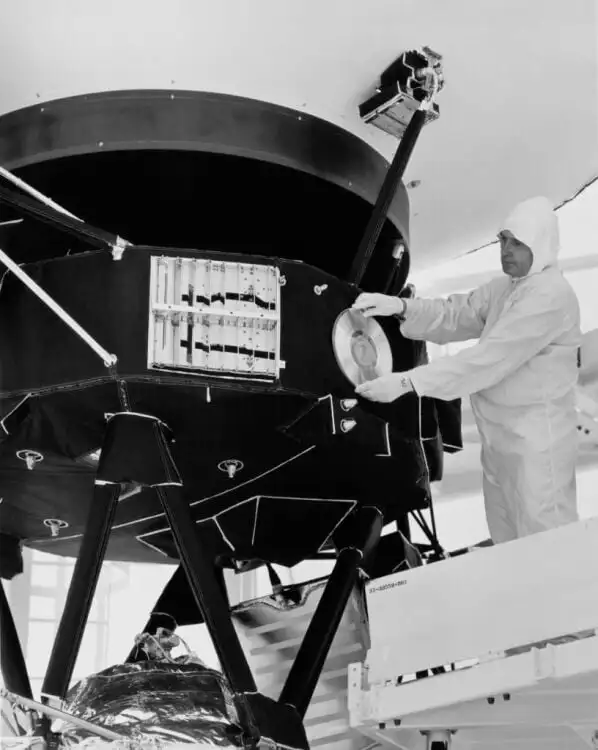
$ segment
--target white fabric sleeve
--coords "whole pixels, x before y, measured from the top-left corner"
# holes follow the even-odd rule
[[[445,299],[432,299],[418,298],[406,300],[405,318],[400,327],[401,332],[406,338],[427,341],[438,344],[443,344],[456,341],[464,341],[479,337],[483,330],[489,303],[489,292],[488,285],[484,285],[466,294],[454,294]]]
[[[495,385],[514,372],[552,342],[571,325],[566,300],[552,289],[541,288],[532,288],[505,312],[482,341],[451,356],[445,356],[404,373],[411,381],[417,394],[447,401],[465,397]]]

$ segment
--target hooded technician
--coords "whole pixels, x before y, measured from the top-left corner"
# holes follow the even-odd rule
[[[575,293],[556,266],[559,247],[558,219],[547,198],[534,198],[517,205],[499,233],[502,267],[505,274],[467,294],[457,294],[444,299],[404,299],[378,294],[362,293],[353,306],[368,316],[398,315],[404,337],[442,344],[479,338],[475,345],[404,373],[393,373],[362,384],[355,389],[361,396],[375,401],[390,402],[409,392],[446,401],[469,395],[482,442],[483,490],[490,534],[496,544],[577,521],[575,468],[577,445],[575,390],[578,376],[577,353],[581,340],[579,306]]]

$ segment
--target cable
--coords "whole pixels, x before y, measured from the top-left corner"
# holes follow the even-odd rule
[[[589,188],[598,182],[598,174],[586,182],[570,197],[564,200],[554,208],[556,212],[570,203],[575,200]],[[468,251],[461,256],[456,256],[455,260],[460,257],[465,257],[481,250],[498,244],[497,240],[492,240],[472,250]]]

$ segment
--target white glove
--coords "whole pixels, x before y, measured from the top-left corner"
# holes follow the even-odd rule
[[[381,316],[390,316],[404,313],[405,302],[402,298],[386,295],[379,293],[362,293],[355,301],[352,308],[361,311],[364,317]]]
[[[391,373],[369,381],[357,386],[355,390],[359,395],[370,400],[378,402],[389,403],[414,390],[411,380],[402,373]]]

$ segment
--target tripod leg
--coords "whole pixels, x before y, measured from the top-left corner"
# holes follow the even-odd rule
[[[191,590],[203,617],[211,637],[223,670],[234,692],[242,693],[258,691],[255,682],[229,613],[229,608],[214,568],[214,561],[206,552],[198,537],[190,508],[183,495],[182,488],[178,486],[164,486],[156,488],[168,521],[171,527],[182,565],[186,573]]]
[[[78,556],[43,684],[42,692],[63,699],[66,695],[72,676],[100,574],[117,505],[120,492],[120,484],[96,484],[94,494]]]
[[[382,515],[376,508],[367,507],[360,510],[358,517],[362,539],[349,546],[344,547],[340,552],[331,575],[304,637],[279,698],[279,703],[294,705],[300,716],[304,718],[312,698],[355,582],[366,550],[373,547],[377,544],[382,528]]]
[[[8,691],[27,698],[33,698],[32,691],[21,644],[4,587],[0,580],[0,665],[3,681]]]

